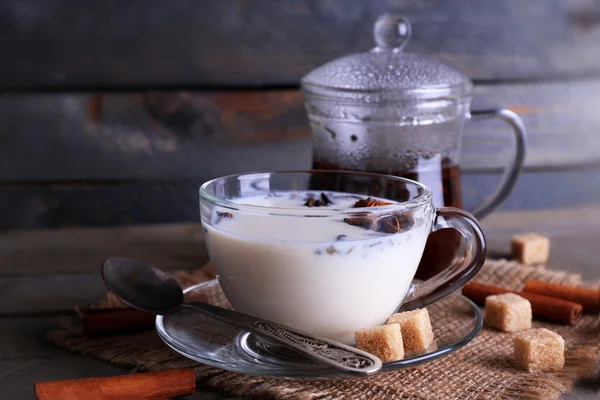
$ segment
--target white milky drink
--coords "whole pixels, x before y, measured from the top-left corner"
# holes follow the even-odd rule
[[[234,200],[238,204],[278,208],[277,215],[265,216],[264,211],[255,214],[250,211],[214,209],[210,225],[204,222],[208,251],[222,288],[235,310],[279,323],[311,333],[352,344],[354,331],[361,328],[383,324],[397,309],[406,295],[421,258],[432,223],[432,214],[427,207],[414,210],[412,227],[397,233],[385,233],[344,222],[344,215],[329,215],[325,217],[304,217],[307,212],[342,210],[351,210],[358,199],[367,197],[333,192],[325,192],[333,203],[323,207],[307,207],[304,202],[311,195],[318,200],[320,192],[280,192]]]

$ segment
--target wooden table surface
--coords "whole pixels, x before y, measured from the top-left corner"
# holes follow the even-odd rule
[[[118,255],[140,259],[168,269],[191,269],[203,265],[207,258],[199,224],[187,224],[89,229],[69,229],[50,231],[11,232],[0,234],[0,258],[2,265],[0,280],[0,399],[33,399],[33,383],[37,381],[114,375],[124,373],[122,369],[98,360],[73,354],[53,346],[44,339],[45,333],[57,326],[58,316],[77,305],[86,306],[102,297],[105,291],[98,272],[101,261],[107,257]],[[508,254],[510,236],[517,232],[534,231],[547,235],[552,239],[551,259],[548,268],[581,273],[585,279],[598,279],[600,240],[600,204],[583,208],[508,212],[495,213],[483,222],[493,257]],[[582,382],[570,393],[564,399],[598,399],[597,382]],[[201,388],[189,399],[233,399],[231,397],[210,389]]]

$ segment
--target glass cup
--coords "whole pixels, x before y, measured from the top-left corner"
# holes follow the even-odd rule
[[[312,334],[350,343],[356,330],[385,323],[388,317],[398,310],[406,311],[427,306],[461,287],[476,274],[483,264],[486,254],[485,238],[475,218],[467,212],[456,208],[434,208],[432,201],[432,191],[423,184],[404,178],[380,174],[337,171],[295,171],[240,174],[220,178],[204,183],[200,189],[200,210],[207,248],[221,287],[235,310],[302,330]],[[455,256],[442,272],[423,282],[412,283],[429,235],[442,229],[453,229],[459,232]],[[355,201],[369,197],[386,201],[371,207],[354,208]],[[310,197],[322,200],[322,206],[307,206]]]

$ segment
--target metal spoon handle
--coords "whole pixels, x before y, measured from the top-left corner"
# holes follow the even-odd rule
[[[381,369],[382,363],[380,359],[371,354],[329,339],[315,337],[307,333],[281,325],[266,321],[244,314],[208,304],[199,302],[188,302],[183,305],[192,307],[215,319],[267,338],[274,342],[290,347],[307,356],[346,373],[361,375],[373,374]]]

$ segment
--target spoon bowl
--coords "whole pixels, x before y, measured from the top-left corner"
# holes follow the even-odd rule
[[[163,315],[185,303],[182,289],[176,281],[166,273],[158,269],[149,266],[139,261],[116,257],[111,257],[104,262],[102,268],[102,278],[108,289],[127,305],[150,314]]]

